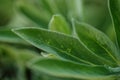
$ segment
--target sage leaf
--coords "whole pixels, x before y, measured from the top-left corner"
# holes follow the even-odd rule
[[[91,65],[102,65],[104,64],[113,66],[115,64],[111,62],[101,58],[98,56],[97,56],[94,54],[83,45],[77,38],[70,36],[64,34],[51,31],[45,30],[46,29],[34,28],[20,28],[22,29],[18,28],[20,29],[14,29],[13,31],[19,36],[33,45],[49,53],[52,53],[58,56],[59,56],[64,59],[80,63],[83,63]]]
[[[120,47],[120,36],[119,38],[120,32],[120,0],[109,0],[109,6],[112,18],[114,25],[117,37],[117,39],[119,47]]]
[[[67,34],[71,34],[70,26],[64,17],[60,15],[54,15],[51,20],[49,24],[49,29],[54,31],[61,32]]]
[[[58,77],[71,78],[79,79],[92,80],[115,80],[116,76],[115,78],[115,75],[112,75],[112,72],[108,69],[103,66],[90,66],[86,65],[78,64],[72,62],[56,59],[52,59],[42,58],[44,59],[38,58],[40,59],[36,59],[29,63],[28,66],[29,67],[32,69],[38,71],[36,72],[40,72],[51,75],[52,76]]]
[[[119,64],[117,57],[118,53],[119,54],[117,49],[113,42],[102,32],[89,25],[84,23],[80,23],[76,21],[74,21],[74,25],[75,31],[77,36],[80,40],[81,41],[83,42],[85,46],[93,52],[95,53],[93,54],[100,56],[100,57],[105,59],[111,62],[112,63],[117,63]]]

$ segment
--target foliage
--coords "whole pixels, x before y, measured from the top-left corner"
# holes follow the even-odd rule
[[[41,27],[30,27],[8,28],[1,28],[0,33],[0,44],[1,42],[0,49],[0,80],[119,80],[120,78],[120,48],[119,50],[120,44],[119,32],[120,18],[120,13],[119,0],[109,0],[109,6],[111,14],[111,15],[114,25],[116,36],[117,41],[116,44],[112,41],[109,38],[106,34],[92,26],[84,22],[83,22],[81,18],[83,17],[78,7],[78,6],[81,7],[80,0],[73,0],[68,4],[68,0],[61,0],[61,3],[59,0],[53,1],[55,0],[39,0],[42,7],[41,9],[40,7],[41,13],[36,6],[28,4],[24,4],[28,1],[20,1],[19,10],[38,25]],[[67,17],[66,13],[67,9],[70,13]],[[63,2],[65,6],[60,6]],[[72,8],[71,6],[72,3]]]

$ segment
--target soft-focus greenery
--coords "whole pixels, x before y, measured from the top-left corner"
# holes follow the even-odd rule
[[[120,0],[0,0],[0,80],[119,80],[120,78],[120,39],[119,35],[120,27]]]

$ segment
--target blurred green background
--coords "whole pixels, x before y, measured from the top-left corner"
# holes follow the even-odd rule
[[[19,27],[23,26],[28,27],[26,26],[30,27],[33,26],[47,28],[48,26],[48,24],[53,14],[60,14],[64,16],[68,22],[71,22],[72,17],[73,18],[82,22],[85,22],[92,25],[93,26],[99,29],[108,34],[108,37],[109,35],[111,39],[114,39],[113,32],[113,28],[111,24],[111,20],[108,8],[107,0],[1,0],[0,3],[0,26],[15,27]]]

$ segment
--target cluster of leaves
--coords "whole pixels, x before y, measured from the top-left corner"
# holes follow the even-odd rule
[[[41,0],[41,5],[45,7],[47,11],[51,12],[49,17],[44,11],[40,12],[41,15],[38,14],[39,12],[28,5],[24,5],[20,6],[20,10],[35,22],[44,27],[49,23],[49,25],[48,29],[39,28],[33,27],[28,27],[12,29],[13,30],[7,28],[0,31],[0,41],[5,42],[12,43],[20,45],[21,44],[24,46],[30,46],[32,45],[45,52],[40,53],[45,57],[41,56],[32,51],[28,50],[20,50],[7,45],[0,45],[0,74],[0,79],[5,80],[26,80],[27,75],[27,79],[36,80],[119,80],[120,78],[119,73],[120,75],[120,56],[119,52],[120,40],[119,33],[120,19],[120,15],[119,0],[109,0],[111,14],[114,24],[116,33],[117,41],[117,45],[112,42],[108,37],[108,36],[99,30],[85,23],[77,22],[79,21],[73,20],[71,21],[70,17],[67,17],[65,12],[63,12],[67,10],[59,11],[64,13],[56,15],[52,14],[58,13],[57,10],[62,10],[61,7],[63,6],[59,6],[59,9],[53,8],[50,6],[56,6],[55,2],[51,2],[50,0]],[[78,20],[78,15],[80,19],[81,17],[78,11],[79,11],[78,8],[73,9],[75,8],[71,9],[72,10],[78,9],[76,11],[72,11],[72,15],[75,14],[73,17]],[[48,18],[50,18],[51,15],[54,15],[50,21],[50,23]],[[81,0],[74,0],[77,2],[76,3],[80,1]],[[43,5],[45,4],[49,5],[47,6]],[[57,0],[58,2],[59,4],[59,0]],[[43,13],[45,16],[42,15]],[[30,10],[35,10],[33,11]]]

